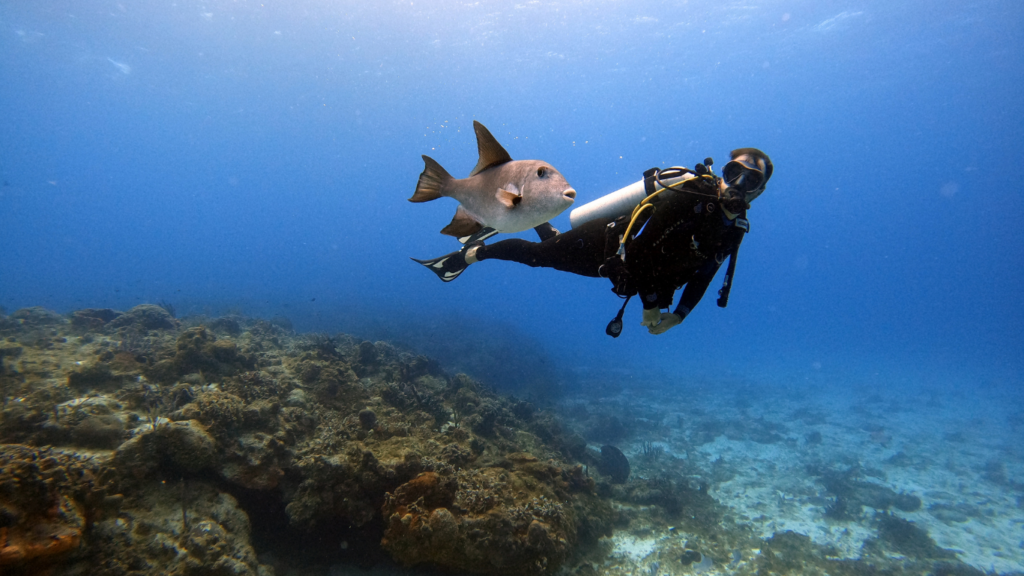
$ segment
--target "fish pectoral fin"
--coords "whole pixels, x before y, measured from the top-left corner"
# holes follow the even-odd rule
[[[462,206],[460,204],[452,220],[446,227],[441,230],[442,234],[452,236],[457,238],[474,234],[482,229],[483,225]]]
[[[514,208],[520,204],[522,200],[522,196],[513,192],[500,187],[496,194],[496,198],[501,204],[510,209]]]

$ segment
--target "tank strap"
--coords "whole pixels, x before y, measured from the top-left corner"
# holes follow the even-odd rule
[[[654,167],[649,169],[643,173],[643,177],[645,192],[649,196],[655,192],[655,185],[660,169],[659,167]]]

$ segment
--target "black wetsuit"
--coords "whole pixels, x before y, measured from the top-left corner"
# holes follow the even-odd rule
[[[623,296],[639,294],[646,309],[671,307],[675,289],[686,286],[674,312],[684,318],[701,299],[723,261],[738,248],[746,229],[745,211],[735,220],[728,220],[716,199],[684,190],[662,192],[654,201],[655,209],[646,221],[637,221],[626,245],[625,266],[615,253],[619,245],[619,238],[629,224],[629,217],[596,219],[540,243],[511,239],[480,247],[476,253],[477,260],[494,259],[512,261],[535,267],[548,267],[589,277],[610,277],[614,286],[613,291]]]

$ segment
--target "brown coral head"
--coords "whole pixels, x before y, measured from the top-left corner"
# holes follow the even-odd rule
[[[361,427],[366,430],[370,430],[375,428],[377,424],[377,416],[371,409],[365,409],[358,412],[358,417]]]
[[[394,494],[398,502],[404,505],[413,504],[422,498],[425,506],[430,509],[442,507],[450,507],[454,501],[458,485],[454,478],[439,475],[435,472],[423,472],[408,482],[398,487]]]

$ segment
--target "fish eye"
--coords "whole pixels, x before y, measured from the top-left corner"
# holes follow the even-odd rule
[[[539,167],[537,170],[537,176],[541,178],[545,177],[547,170],[545,167]]]

